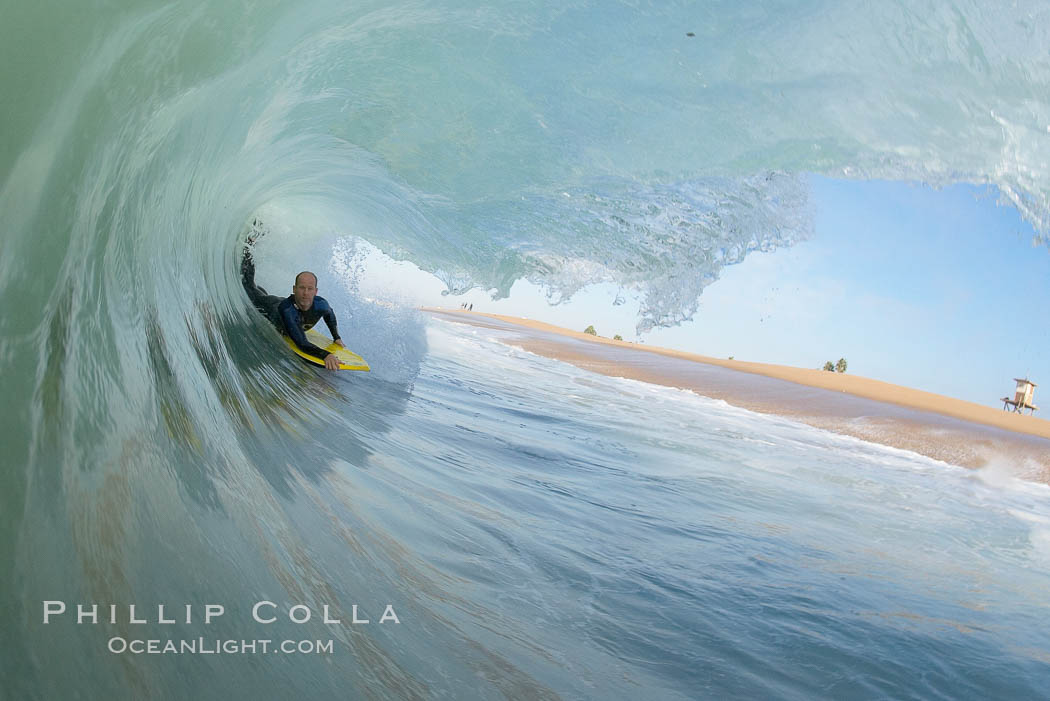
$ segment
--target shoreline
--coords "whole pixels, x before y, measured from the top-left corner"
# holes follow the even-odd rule
[[[462,310],[424,307],[420,310],[456,322],[514,332],[518,335],[504,341],[528,351],[602,374],[684,389],[756,412],[786,416],[820,428],[921,454],[965,467],[984,467],[1000,458],[1026,466],[1027,477],[1050,483],[1050,421],[859,376],[781,365],[715,358],[677,350],[603,338],[529,319]]]

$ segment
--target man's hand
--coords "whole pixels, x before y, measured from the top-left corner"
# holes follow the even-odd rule
[[[324,358],[324,362],[326,369],[331,370],[338,370],[340,363],[339,358],[334,354],[330,353]]]
[[[335,339],[334,342],[337,345],[345,349],[345,345],[341,339]]]

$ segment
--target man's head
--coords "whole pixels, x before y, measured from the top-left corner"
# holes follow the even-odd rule
[[[292,292],[295,304],[301,310],[307,310],[312,307],[314,298],[317,292],[317,279],[314,273],[307,271],[302,271],[296,277]]]

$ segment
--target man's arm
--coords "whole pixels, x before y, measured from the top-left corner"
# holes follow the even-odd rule
[[[323,361],[331,353],[309,342],[304,332],[299,324],[298,313],[292,304],[285,305],[281,304],[281,318],[286,332],[300,350]]]
[[[319,301],[323,301],[322,313],[322,317],[331,332],[333,340],[343,346],[338,329],[336,317],[327,300],[319,300],[315,298],[315,307]]]

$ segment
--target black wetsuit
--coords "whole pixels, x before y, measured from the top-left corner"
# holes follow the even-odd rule
[[[250,252],[246,250],[241,265],[242,285],[257,310],[261,313],[276,327],[279,332],[290,337],[302,351],[323,361],[329,352],[309,342],[304,332],[312,327],[323,318],[335,341],[340,339],[335,315],[327,301],[323,297],[315,296],[311,308],[302,312],[294,305],[294,298],[291,294],[285,298],[269,294],[262,288],[255,284],[255,267]]]

